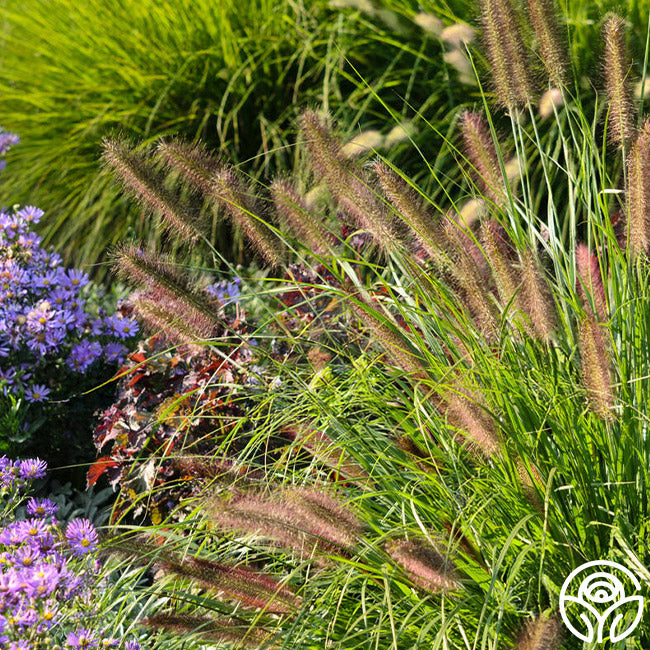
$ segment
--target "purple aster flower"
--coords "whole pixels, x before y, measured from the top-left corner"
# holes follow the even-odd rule
[[[25,399],[29,402],[41,402],[45,400],[50,393],[50,389],[44,385],[40,384],[36,384],[32,386],[25,389]]]
[[[89,281],[88,275],[78,269],[70,269],[64,275],[62,273],[61,284],[64,288],[79,288],[86,285]]]
[[[39,499],[31,497],[27,503],[26,507],[26,511],[28,515],[36,517],[47,517],[53,515],[58,509],[58,505],[49,499],[43,498]]]
[[[74,554],[80,556],[95,550],[98,539],[97,533],[94,527],[90,521],[86,519],[73,519],[68,525],[66,529],[65,535],[69,543]]]
[[[59,584],[60,576],[58,569],[54,566],[44,563],[40,564],[42,565],[33,568],[28,574],[26,581],[26,592],[32,598],[46,598],[54,592]]]
[[[59,606],[57,602],[49,599],[42,605],[41,612],[41,624],[45,629],[49,629],[57,624],[57,617]]]
[[[83,372],[101,355],[102,351],[101,344],[94,342],[91,343],[86,340],[83,340],[73,347],[67,363],[73,369],[79,372]]]
[[[11,147],[19,143],[20,140],[18,135],[4,130],[5,129],[0,128],[0,155],[3,155],[7,153]]]
[[[241,290],[240,286],[241,282],[241,278],[235,276],[231,281],[225,280],[215,283],[206,287],[207,292],[217,297],[222,302],[224,306],[230,304],[238,302],[241,295]]]
[[[45,477],[47,466],[46,462],[37,458],[27,459],[19,462],[19,471],[20,477],[25,480],[31,480]]]
[[[123,361],[128,350],[125,346],[119,343],[107,343],[104,349],[104,353],[105,359],[109,362],[116,362],[120,363]]]
[[[38,619],[38,614],[36,610],[27,603],[23,601],[19,609],[12,612],[12,624],[14,628],[19,628],[24,629],[34,626]]]
[[[91,333],[95,336],[101,336],[104,332],[104,324],[103,320],[98,318],[93,320],[90,325]]]
[[[130,640],[125,644],[125,650],[141,650],[141,646],[138,641]]]
[[[44,274],[35,278],[35,287],[40,288],[48,289],[57,285],[57,273],[54,271],[46,271]]]
[[[23,546],[17,549],[13,555],[13,560],[18,566],[25,567],[32,567],[39,559],[41,555],[38,548],[34,545],[26,545],[28,546]]]
[[[11,487],[18,478],[19,476],[19,463],[16,461],[12,461],[4,456],[0,457],[0,487]]]
[[[9,650],[33,650],[35,646],[32,645],[32,643],[24,639],[12,642],[9,646]]]
[[[22,530],[22,522],[12,522],[0,530],[0,544],[4,546],[16,546],[21,544],[26,539]]]
[[[48,322],[54,314],[47,308],[41,307],[30,311],[27,315],[27,326],[30,332],[38,333],[43,331],[47,328]]]
[[[27,206],[17,212],[17,216],[21,218],[26,222],[31,224],[35,224],[39,222],[41,218],[44,214],[43,210],[40,209],[34,206]]]
[[[110,329],[111,333],[116,336],[123,339],[133,337],[138,331],[138,325],[134,320],[122,317],[117,314],[107,318],[106,317],[105,322],[106,327]]]
[[[19,529],[22,536],[22,541],[26,541],[30,540],[37,541],[48,534],[47,525],[42,519],[32,518],[19,522]]]
[[[79,648],[98,647],[98,641],[93,632],[79,627],[75,632],[70,632],[66,639],[66,647],[71,648]]]
[[[49,531],[38,539],[38,546],[42,554],[49,554],[49,552],[58,546],[57,538]],[[54,518],[51,518],[53,522],[57,522]]]
[[[17,373],[15,368],[8,368],[6,369],[0,369],[0,382],[5,383],[8,385],[13,385],[17,377]],[[0,469],[1,472],[1,466]]]

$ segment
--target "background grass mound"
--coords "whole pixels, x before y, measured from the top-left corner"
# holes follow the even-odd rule
[[[256,177],[295,165],[297,155],[291,147],[298,106],[323,104],[351,135],[370,128],[387,135],[398,121],[415,121],[415,140],[428,162],[446,173],[454,173],[441,144],[459,105],[473,98],[466,65],[453,48],[452,40],[439,40],[440,27],[462,20],[478,26],[477,8],[472,3],[456,2],[309,2],[252,0],[218,2],[175,0],[128,3],[115,0],[91,0],[85,3],[4,0],[0,77],[0,112],[7,127],[19,133],[25,144],[11,153],[15,163],[2,173],[0,185],[7,204],[34,202],[36,196],[45,210],[44,234],[67,259],[79,264],[97,263],[106,249],[130,233],[146,239],[159,239],[145,214],[125,202],[97,163],[102,138],[116,130],[145,142],[173,133],[205,142],[238,162],[247,161],[246,171]],[[567,23],[579,75],[593,68],[596,45],[593,25],[614,2],[569,2]],[[439,190],[414,150],[399,144],[390,148],[390,158],[435,196]],[[645,19],[636,3],[630,2],[625,13],[634,26],[630,37],[636,60],[643,61]],[[243,260],[242,243],[221,226],[213,228],[216,247],[232,259]],[[379,144],[371,137],[365,144]]]
[[[437,85],[442,89],[442,71],[424,58],[423,32],[413,23],[407,24],[404,43],[380,21],[376,24],[358,12],[339,12],[320,0],[306,5],[288,0],[230,2],[184,1],[124,3],[113,0],[82,2],[3,2],[5,18],[0,71],[0,111],[7,126],[19,132],[25,144],[15,155],[16,164],[2,176],[3,194],[10,203],[38,196],[48,213],[47,234],[65,255],[81,262],[95,262],[104,250],[131,230],[141,235],[154,235],[137,210],[130,210],[97,164],[102,138],[116,129],[147,141],[165,134],[182,134],[190,139],[199,138],[217,149],[226,148],[238,160],[253,158],[250,171],[287,165],[294,153],[286,148],[288,129],[295,121],[297,104],[326,101],[335,113],[344,112],[352,130],[358,117],[367,113],[372,91],[361,83],[347,59],[372,87],[384,87],[385,100],[399,112],[410,102],[420,109]],[[367,115],[361,122],[385,128],[387,116]],[[232,243],[225,233],[220,248]],[[399,94],[389,85],[400,80]],[[403,81],[413,75],[410,89]]]

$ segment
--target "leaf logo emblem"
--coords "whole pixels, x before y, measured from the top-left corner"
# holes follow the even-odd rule
[[[560,614],[566,626],[573,635],[587,643],[601,643],[608,638],[615,643],[628,637],[636,628],[640,622],[643,614],[644,598],[640,595],[626,595],[624,583],[618,576],[622,574],[632,583],[636,590],[640,592],[641,586],[635,575],[625,567],[612,561],[596,560],[581,565],[568,576],[563,585],[560,594]],[[567,593],[577,582],[576,578],[581,579],[575,596]],[[576,626],[578,618],[583,623],[579,630]]]

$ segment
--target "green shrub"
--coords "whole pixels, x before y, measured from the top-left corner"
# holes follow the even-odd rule
[[[7,127],[18,130],[26,143],[15,155],[16,164],[1,177],[3,195],[13,203],[38,197],[48,214],[46,235],[63,254],[79,263],[105,262],[102,253],[129,233],[144,237],[158,237],[145,216],[124,201],[97,164],[102,138],[116,130],[149,142],[170,133],[202,141],[247,163],[253,174],[293,165],[292,130],[298,104],[326,102],[334,112],[344,114],[352,132],[373,127],[387,133],[394,124],[373,99],[374,88],[394,111],[411,120],[417,110],[440,112],[447,99],[444,72],[436,63],[440,47],[422,37],[422,31],[409,20],[402,23],[405,32],[396,32],[358,12],[333,10],[322,0],[306,5],[294,1],[192,2],[177,0],[133,4],[107,0],[80,2],[3,2],[4,23],[0,72],[0,112]],[[221,230],[214,235],[219,247],[233,259],[241,258],[240,243]],[[406,91],[394,92],[395,80],[412,81]]]

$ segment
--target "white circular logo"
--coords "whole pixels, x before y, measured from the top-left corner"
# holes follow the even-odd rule
[[[574,570],[563,583],[560,595],[560,613],[565,624],[571,633],[583,641],[601,643],[608,638],[614,643],[626,638],[634,631],[640,622],[643,614],[644,598],[640,595],[626,595],[625,586],[631,584],[637,592],[642,588],[638,579],[629,569],[615,562],[603,560],[597,560],[583,564]]]

